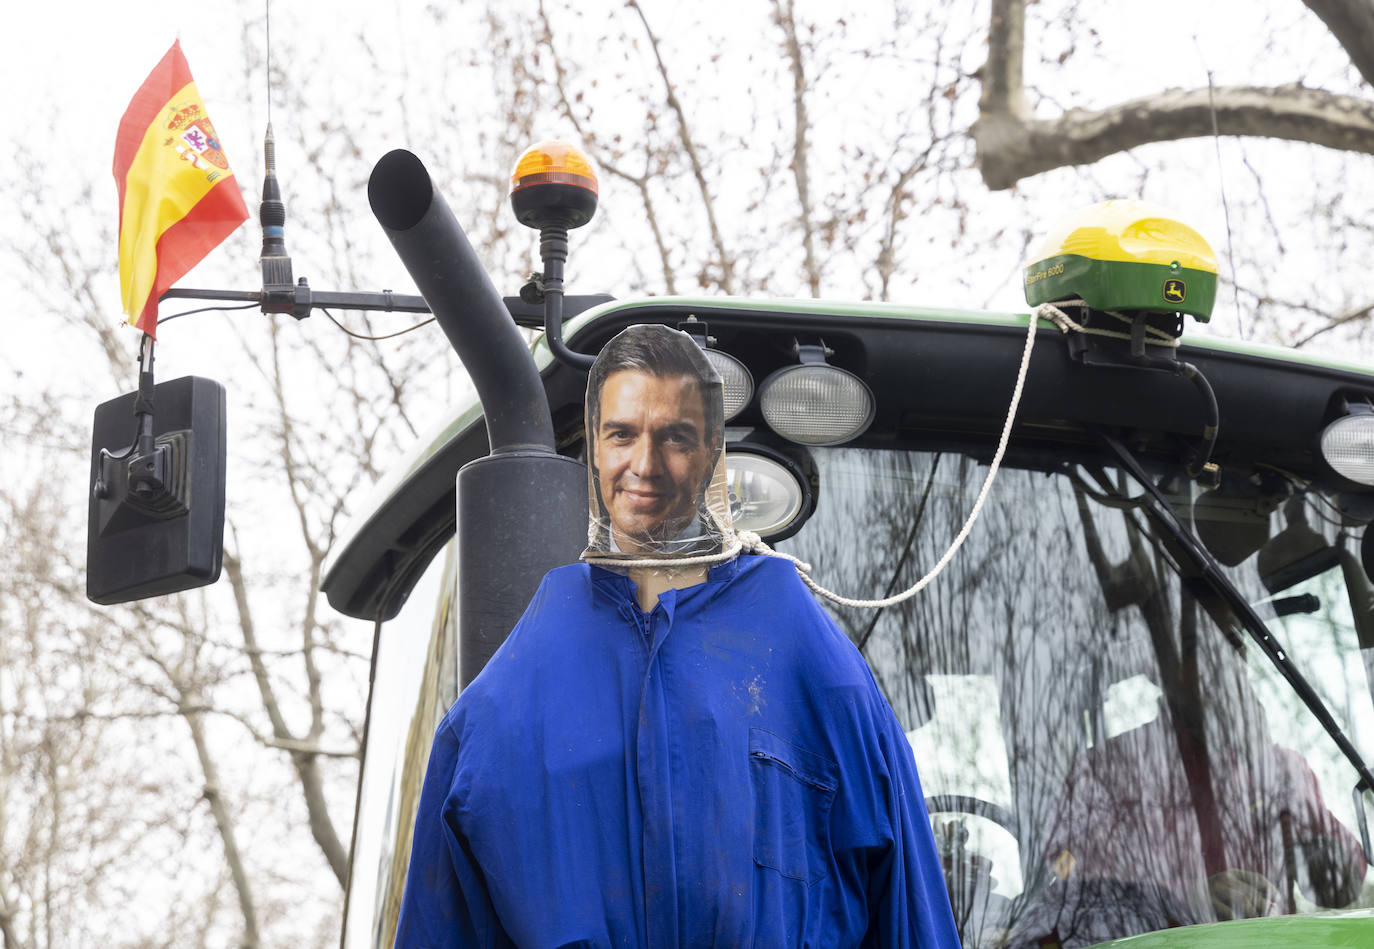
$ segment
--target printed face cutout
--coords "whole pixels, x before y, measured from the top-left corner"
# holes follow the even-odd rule
[[[589,545],[583,558],[602,560],[681,557],[720,552],[730,527],[724,469],[721,381],[689,335],[658,325],[631,326],[607,343],[589,373],[586,406],[590,512]]]

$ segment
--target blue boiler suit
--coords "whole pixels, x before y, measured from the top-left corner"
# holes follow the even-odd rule
[[[749,555],[712,568],[705,584],[664,592],[651,613],[640,610],[629,578],[584,563],[550,571],[511,636],[451,709],[436,732],[419,808],[396,942],[399,947],[789,947],[959,947],[910,745],[862,657],[804,587],[789,562]]]

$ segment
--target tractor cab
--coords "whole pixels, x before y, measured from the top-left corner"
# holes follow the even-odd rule
[[[1272,915],[1312,917],[1327,926],[1373,925],[1367,835],[1374,712],[1374,597],[1364,555],[1374,494],[1323,447],[1369,415],[1374,373],[1253,346],[1185,339],[1177,353],[1209,381],[1221,420],[1201,479],[1198,458],[1209,410],[1195,385],[1177,373],[1088,364],[1050,323],[1039,323],[1012,435],[975,527],[950,565],[919,596],[880,610],[825,604],[870,665],[906,731],[916,758],[965,946],[1077,946],[1189,924],[1262,925]],[[732,361],[736,411],[727,422],[727,463],[735,522],[812,565],[817,582],[852,596],[881,597],[908,587],[942,556],[980,495],[1007,413],[1030,316],[878,305],[720,299],[642,299],[601,304],[567,324],[568,345],[589,353],[631,323],[660,323],[699,333],[715,359]],[[334,606],[359,617],[382,617],[349,896],[346,945],[386,945],[394,926],[430,735],[465,680],[457,626],[461,601],[484,593],[462,587],[449,542],[455,527],[454,472],[488,449],[482,413],[469,405],[415,452],[332,562],[324,586]],[[582,458],[584,374],[535,346],[560,456]]]

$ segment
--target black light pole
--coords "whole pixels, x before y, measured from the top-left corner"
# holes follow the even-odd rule
[[[511,202],[518,222],[540,231],[540,253],[543,265],[542,284],[545,312],[545,338],[554,357],[564,364],[586,371],[593,364],[594,356],[570,351],[562,338],[564,264],[568,255],[568,231],[584,225],[593,218],[598,202],[597,179],[588,160],[573,147],[561,141],[544,141],[533,146],[520,157],[512,178]]]

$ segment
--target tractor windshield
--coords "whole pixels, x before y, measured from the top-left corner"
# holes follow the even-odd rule
[[[881,611],[832,607],[833,615],[872,665],[914,748],[965,947],[1078,946],[1171,926],[1374,904],[1374,880],[1359,846],[1355,769],[1241,626],[1227,601],[1180,563],[1142,508],[1143,487],[1114,467],[1047,465],[1045,470],[1002,469],[970,539],[940,577],[915,598]],[[1374,751],[1370,675],[1374,660],[1370,586],[1357,557],[1362,522],[1346,521],[1336,500],[1272,473],[1238,487],[1203,493],[1178,473],[1159,472],[1175,512],[1198,532],[1321,698],[1366,762]],[[987,471],[964,454],[815,449],[819,491],[816,513],[796,536],[776,546],[813,564],[818,582],[847,596],[878,597],[908,588],[940,557],[964,521]]]

